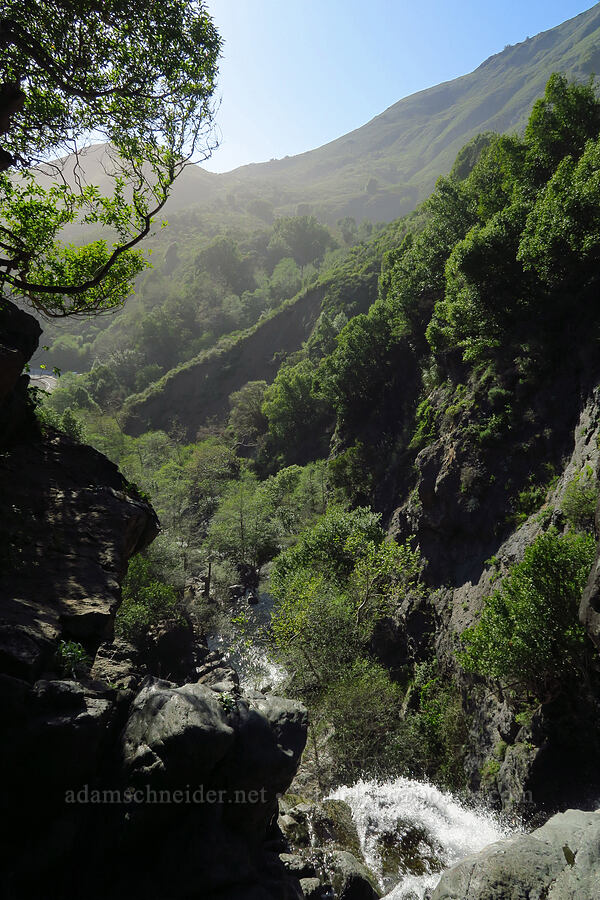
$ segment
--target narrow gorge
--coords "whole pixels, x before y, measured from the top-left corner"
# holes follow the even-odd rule
[[[0,26],[0,669],[4,838],[0,852],[0,900],[536,900],[598,900],[600,884],[600,92],[593,72],[600,55],[600,5],[490,57],[472,73],[404,99],[353,133],[307,153],[215,176],[189,161],[211,154],[217,66],[224,45],[203,2],[139,0],[143,27],[133,29],[127,3],[8,2]]]

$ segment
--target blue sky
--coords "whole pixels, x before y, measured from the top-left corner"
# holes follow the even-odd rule
[[[225,41],[217,95],[222,100],[217,117],[221,146],[203,166],[219,173],[244,164],[300,153],[321,145],[365,123],[404,96],[472,71],[488,56],[577,15],[594,5],[590,0],[511,0],[489,3],[484,0],[421,0],[411,3],[400,0],[234,0],[207,0],[206,5]]]

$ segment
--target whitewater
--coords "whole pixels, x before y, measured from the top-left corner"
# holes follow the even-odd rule
[[[442,871],[467,856],[512,833],[514,829],[501,821],[498,815],[482,806],[468,806],[461,802],[450,792],[443,791],[430,783],[400,777],[394,780],[382,782],[361,780],[352,786],[342,786],[329,795],[331,799],[344,800],[351,809],[366,863],[377,876],[388,900],[423,900],[438,883]],[[398,840],[410,830],[414,833],[416,829],[423,834],[422,846],[418,847],[426,870],[419,874],[398,870],[391,879],[389,872],[384,876],[380,846],[381,835],[395,835]],[[432,856],[432,850],[435,857],[435,866],[428,866],[427,862]],[[390,880],[398,882],[390,889]]]

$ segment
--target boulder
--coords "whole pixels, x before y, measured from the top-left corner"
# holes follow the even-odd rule
[[[141,667],[137,649],[133,644],[117,637],[114,641],[102,643],[98,649],[91,670],[91,674],[93,678],[120,690],[134,690],[141,680]]]
[[[348,804],[341,800],[327,799],[314,804],[302,803],[289,807],[284,800],[279,803],[283,813],[279,819],[279,826],[286,837],[294,846],[305,848],[312,846],[330,849],[338,849],[348,851],[360,857],[361,853],[359,837]]]
[[[29,376],[21,374],[25,365],[37,348],[42,331],[40,325],[34,317],[18,308],[4,297],[0,297],[0,446],[8,446],[24,432],[30,432],[36,426],[32,419],[31,410],[26,398],[29,384]]]
[[[592,900],[600,896],[600,811],[592,812],[569,810],[554,816],[543,826],[530,834],[519,834],[493,844],[478,853],[468,857],[445,872],[432,895],[432,900],[516,900]]]
[[[370,900],[380,897],[379,885],[375,877],[365,864],[356,827],[353,821],[350,808],[344,801],[329,799],[315,803],[297,803],[293,806],[283,798],[280,802],[281,814],[277,823],[294,852],[279,856],[287,869],[300,877],[304,896],[322,899],[335,897],[341,900]]]
[[[150,676],[145,679],[133,704],[123,737],[123,759],[126,772],[132,781],[171,782],[183,785],[211,775],[216,766],[234,745],[234,728],[227,713],[213,690],[203,684],[190,684],[178,687],[171,683]]]
[[[334,850],[326,854],[325,865],[328,871],[334,891],[334,896],[342,900],[377,900],[381,895],[377,881],[367,867],[352,854],[346,851]]]
[[[325,900],[330,898],[333,896],[330,889],[323,886],[317,877],[309,877],[307,878],[301,878],[300,883],[304,900]]]

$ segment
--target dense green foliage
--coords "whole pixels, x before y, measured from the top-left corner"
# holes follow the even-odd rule
[[[566,487],[561,504],[561,509],[571,527],[577,530],[594,531],[596,511],[598,500],[598,484],[593,471],[589,465],[584,470],[576,474]]]
[[[579,602],[595,555],[596,543],[592,534],[561,534],[551,531],[540,535],[526,550],[523,561],[513,566],[501,587],[485,601],[479,621],[462,635],[466,648],[460,658],[464,667],[498,682],[518,695],[523,693],[545,698],[565,687],[565,682],[577,669],[585,639],[585,632],[578,620]]]
[[[336,233],[315,222],[314,228],[320,236],[319,253],[301,268],[290,255],[290,249],[279,236],[278,225],[285,221],[290,229],[303,218],[290,217],[276,222],[269,228],[263,224],[251,234],[225,231],[209,238],[195,229],[185,229],[183,234],[169,223],[173,239],[165,248],[157,239],[149,240],[152,268],[137,278],[135,296],[113,317],[51,324],[47,330],[48,351],[38,353],[36,360],[66,370],[83,371],[105,365],[110,369],[119,388],[117,399],[119,405],[128,394],[141,391],[167,371],[213,347],[225,336],[251,327],[336,265],[349,252],[349,248],[337,249]]]
[[[448,782],[457,783],[450,759],[460,760],[460,726],[449,723],[457,718],[456,699],[451,684],[443,685],[432,671],[426,680],[421,670],[413,684],[408,671],[402,683],[393,680],[374,654],[372,640],[379,623],[393,622],[402,599],[423,597],[424,588],[421,582],[422,559],[418,550],[409,543],[402,545],[386,542],[377,516],[367,509],[348,511],[331,506],[323,517],[301,534],[296,544],[276,559],[270,576],[271,589],[277,599],[270,628],[276,657],[291,675],[288,691],[307,703],[313,720],[312,740],[317,747],[324,733],[333,728],[329,743],[335,759],[335,778],[349,779],[365,773],[406,772],[437,775]],[[417,698],[415,714],[402,718],[401,710],[407,687]]]
[[[435,437],[440,427],[459,426],[481,460],[511,431],[522,431],[523,451],[541,428],[535,417],[536,391],[560,365],[567,368],[588,353],[598,326],[595,298],[599,284],[598,187],[600,106],[593,84],[569,84],[563,75],[552,75],[544,96],[536,102],[523,137],[487,134],[467,149],[450,176],[439,180],[433,195],[396,233],[396,244],[384,248],[378,300],[363,314],[352,317],[337,335],[330,329],[310,356],[317,365],[312,370],[304,361],[280,373],[268,396],[266,447],[277,447],[282,459],[298,446],[302,421],[333,436],[332,479],[352,501],[373,502],[373,492],[391,465],[402,463]],[[507,521],[516,495],[529,488],[530,484],[506,485]],[[543,471],[529,473],[541,490]]]
[[[163,581],[163,568],[156,556],[137,555],[130,561],[128,571],[122,587],[122,603],[118,612],[115,624],[116,632],[126,638],[135,642],[143,641],[149,627],[165,620],[181,620],[181,609],[177,592],[173,586]]]
[[[164,528],[157,547],[166,554],[156,568],[151,554],[132,564],[120,620],[123,633],[139,634],[154,621],[177,610],[185,579],[212,570],[212,589],[244,641],[250,639],[229,587],[271,561],[269,585],[276,601],[269,637],[272,654],[288,673],[287,691],[309,706],[313,754],[336,759],[333,778],[347,780],[365,772],[427,775],[460,786],[466,725],[457,686],[426,649],[389,672],[380,642],[402,624],[403,600],[435,610],[421,577],[428,540],[456,517],[456,545],[476,540],[480,521],[494,540],[539,510],[561,462],[560,422],[549,414],[553,384],[581,391],[598,336],[600,104],[591,84],[573,84],[553,75],[522,136],[485,134],[471,142],[419,211],[362,239],[356,223],[341,218],[335,236],[308,214],[274,219],[268,208],[258,208],[263,226],[252,240],[229,232],[200,240],[193,253],[173,244],[142,288],[156,299],[142,315],[134,306],[130,325],[136,342],[82,376],[67,375],[44,405],[47,424],[81,431],[119,463],[132,493],[139,489],[151,496]],[[594,551],[595,477],[586,469],[565,489],[560,511],[574,532],[541,534],[484,605],[478,622],[464,635],[463,666],[517,699],[552,698],[581,674],[585,647],[576,609]],[[318,298],[304,343],[274,366],[239,378],[221,422],[207,422],[193,442],[176,423],[133,439],[118,428],[118,410],[124,398],[171,365],[238,327],[251,327],[223,338],[219,347],[228,348],[226,379],[236,370],[237,351],[279,315],[274,309],[300,289]],[[408,513],[399,526],[418,535],[399,544],[386,540],[379,513],[407,500]],[[95,350],[117,338],[110,330],[94,339]],[[206,353],[217,379],[221,350]],[[443,562],[430,554],[428,575]],[[159,400],[160,382],[144,395]],[[165,300],[161,293],[170,282],[173,293]],[[554,514],[546,505],[539,520]]]

